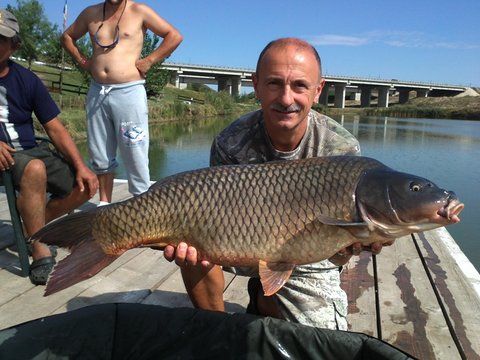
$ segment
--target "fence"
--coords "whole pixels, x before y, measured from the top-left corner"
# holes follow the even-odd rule
[[[45,71],[35,70],[34,72],[39,76],[44,84],[51,92],[58,93],[68,92],[78,94],[78,95],[83,94],[83,95],[87,94],[88,87],[82,85],[67,83],[61,81],[61,74],[59,73]]]

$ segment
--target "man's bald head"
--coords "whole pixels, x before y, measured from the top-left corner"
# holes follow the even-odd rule
[[[299,51],[307,51],[311,53],[315,58],[318,64],[319,74],[320,79],[322,75],[321,60],[319,55],[316,49],[306,41],[296,38],[281,38],[272,41],[266,45],[266,46],[262,51],[259,56],[256,67],[256,74],[258,75],[260,70],[262,61],[266,54],[268,50],[272,49],[276,49],[281,50],[291,46],[295,47]]]

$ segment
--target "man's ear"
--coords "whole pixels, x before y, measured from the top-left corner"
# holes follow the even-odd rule
[[[319,98],[321,94],[323,87],[324,89],[325,84],[325,80],[326,79],[322,78],[318,85],[317,85],[315,93],[314,102],[317,103],[319,102]],[[328,91],[327,89],[324,90]]]
[[[252,76],[253,87],[254,89],[256,99],[259,99],[258,92],[258,77],[256,73],[253,73]]]

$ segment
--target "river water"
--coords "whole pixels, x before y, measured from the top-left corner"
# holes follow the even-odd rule
[[[478,236],[480,229],[480,121],[449,120],[443,119],[408,119],[389,117],[345,116],[333,117],[359,139],[363,155],[375,158],[397,170],[425,177],[444,188],[455,191],[457,195],[465,204],[465,208],[461,215],[461,223],[447,227],[450,233],[476,268],[480,271],[480,242]],[[210,146],[213,137],[225,127],[233,119],[225,118],[208,120],[192,123],[159,125],[151,127],[150,169],[153,181],[178,172],[208,166]],[[116,175],[117,178],[126,178],[122,163]]]

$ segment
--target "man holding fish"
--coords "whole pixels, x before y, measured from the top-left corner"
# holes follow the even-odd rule
[[[358,155],[360,151],[358,141],[335,121],[312,110],[313,103],[317,102],[325,82],[321,75],[321,61],[315,49],[305,41],[293,38],[273,40],[260,54],[253,80],[256,95],[261,103],[262,110],[244,115],[219,134],[213,142],[211,153],[211,165],[260,163],[277,160],[289,160],[320,156],[341,155]],[[248,286],[250,301],[247,311],[255,314],[272,316],[319,327],[346,330],[347,297],[340,287],[340,266],[346,263],[353,254],[358,255],[363,248],[359,242],[328,259],[314,264],[297,266],[284,286],[274,296],[263,296],[257,269],[233,268],[227,270],[251,277]],[[182,243],[175,250],[171,245],[165,249],[165,256],[170,262],[174,259],[181,267],[184,280],[189,296],[196,307],[224,312],[223,292],[224,282],[222,267],[207,262],[197,263],[197,250]],[[382,243],[373,243],[370,250],[375,254],[381,251]]]
[[[223,165],[183,172],[158,181],[145,193],[121,202],[70,215],[48,225],[32,236],[32,240],[71,249],[71,254],[57,264],[47,284],[45,296],[67,288],[96,274],[130,249],[145,246],[165,250],[165,257],[181,265],[187,290],[196,308],[224,311],[222,294],[224,282],[222,269],[209,263],[221,265],[237,273],[252,277],[248,287],[250,298],[248,312],[276,317],[324,328],[346,329],[347,300],[340,286],[340,267],[366,246],[375,254],[398,237],[460,222],[459,215],[464,206],[453,192],[442,189],[427,179],[394,170],[374,159],[354,155],[359,153],[358,143],[350,134],[331,119],[311,110],[312,104],[317,101],[323,86],[319,57],[314,48],[302,40],[289,38],[274,41],[261,53],[253,79],[256,94],[262,105],[262,110],[243,116],[218,135],[212,147],[211,165]]]

